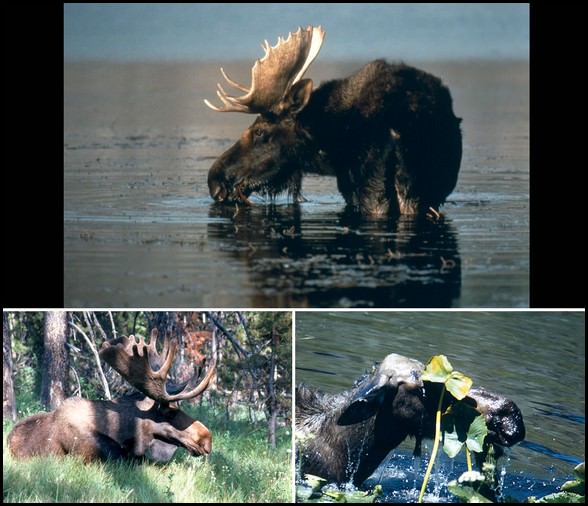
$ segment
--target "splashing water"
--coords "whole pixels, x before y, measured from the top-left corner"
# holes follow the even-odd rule
[[[368,434],[368,430],[366,429],[363,436],[361,443],[358,449],[356,454],[352,454],[348,438],[346,441],[347,447],[347,451],[348,459],[346,469],[346,475],[348,478],[348,482],[346,485],[350,486],[354,488],[353,483],[354,476],[358,469],[360,464],[363,451]]]

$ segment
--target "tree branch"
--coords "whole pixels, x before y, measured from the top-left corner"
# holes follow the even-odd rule
[[[232,333],[225,329],[221,323],[216,319],[211,312],[205,312],[218,329],[221,330],[227,338],[231,343],[236,352],[246,358],[251,354],[245,350],[238,341],[232,334]]]
[[[95,358],[97,364],[99,375],[103,385],[106,397],[109,401],[112,398],[108,384],[101,365],[99,355],[95,345],[88,337],[84,331],[77,325],[72,321],[68,323],[81,334],[86,341],[92,352]]]

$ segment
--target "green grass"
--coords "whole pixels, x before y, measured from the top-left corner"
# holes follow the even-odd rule
[[[213,450],[209,457],[192,457],[183,449],[178,450],[174,458],[167,464],[144,463],[140,465],[115,462],[83,464],[77,457],[46,457],[17,461],[7,451],[6,439],[11,427],[6,425],[3,432],[3,502],[237,502],[292,502],[291,443],[290,430],[280,429],[277,448],[272,450],[267,446],[265,426],[254,428],[246,421],[225,421],[220,417],[212,417],[209,410],[204,410],[199,418],[213,431]]]

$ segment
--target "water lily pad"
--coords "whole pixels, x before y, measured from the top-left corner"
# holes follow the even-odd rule
[[[486,424],[485,419],[483,415],[478,415],[473,421],[470,425],[467,435],[466,444],[469,449],[474,452],[478,453],[483,451],[483,446],[484,440],[488,433],[488,430]]]
[[[456,399],[460,400],[464,398],[468,393],[473,383],[472,379],[457,371],[453,371],[450,376],[445,382],[446,388]]]
[[[458,483],[458,480],[453,480],[448,483],[447,487],[450,492],[456,496],[464,500],[464,502],[487,503],[492,503],[492,501],[487,498],[480,493],[476,490],[468,483]]]
[[[454,371],[451,364],[445,355],[436,355],[431,358],[426,367],[422,375],[422,380],[437,383],[444,383],[446,388],[456,399],[460,400],[464,398],[470,390],[472,383],[472,379],[457,371]]]
[[[445,355],[436,355],[431,358],[429,362],[428,362],[422,375],[422,380],[438,383],[445,383],[449,376],[454,369]]]

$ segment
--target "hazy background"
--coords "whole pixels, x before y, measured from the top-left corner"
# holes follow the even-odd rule
[[[320,56],[321,60],[349,60],[381,57],[406,60],[529,59],[529,4],[320,4],[64,4],[64,56],[66,61],[87,60],[139,61],[192,60],[197,59],[230,60],[263,56],[260,44],[266,37],[271,44],[276,44],[278,35],[284,35],[302,25],[322,25],[327,34]]]

